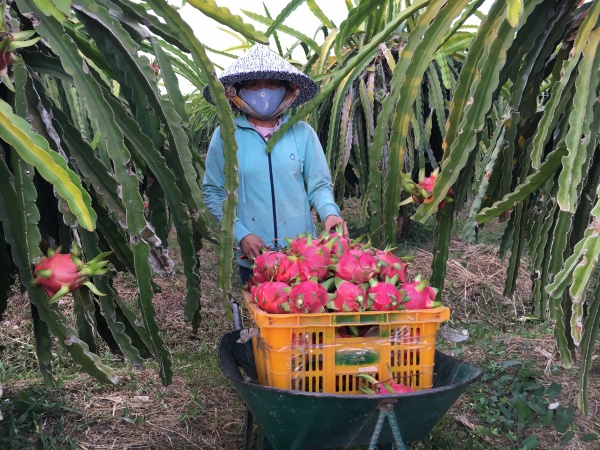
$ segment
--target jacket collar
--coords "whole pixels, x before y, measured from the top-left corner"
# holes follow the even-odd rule
[[[252,125],[248,120],[245,114],[241,114],[234,118],[234,123],[241,128],[245,128],[254,129]],[[282,124],[286,123],[289,119],[290,116],[287,114],[283,114],[283,119]]]

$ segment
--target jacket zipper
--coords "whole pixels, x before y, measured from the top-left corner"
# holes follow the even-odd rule
[[[270,178],[271,192],[272,204],[272,208],[274,227],[274,238],[275,242],[274,243],[276,248],[280,247],[278,243],[277,222],[276,206],[275,197],[274,183],[273,176],[273,171],[272,164],[271,153],[268,153],[269,174]]]
[[[279,247],[278,240],[278,233],[277,220],[276,205],[274,184],[272,163],[271,152],[267,154],[268,157],[269,173],[271,192],[272,205],[272,209],[274,229],[274,243],[275,247],[274,250]],[[261,134],[255,129],[251,128],[255,132],[259,135],[259,137],[266,143],[267,142]]]

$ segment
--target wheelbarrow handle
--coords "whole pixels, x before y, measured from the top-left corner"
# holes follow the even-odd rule
[[[237,330],[241,330],[242,328],[242,324],[240,310],[240,306],[236,299],[235,301],[232,297],[231,303],[232,311],[234,322],[234,329]]]

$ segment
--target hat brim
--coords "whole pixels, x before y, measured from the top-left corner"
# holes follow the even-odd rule
[[[308,76],[300,72],[294,73],[290,73],[279,71],[251,71],[247,72],[242,72],[224,76],[218,79],[225,86],[243,82],[243,81],[265,79],[273,79],[290,82],[296,84],[300,89],[300,94],[296,100],[289,106],[292,108],[300,105],[308,101],[314,97],[318,90],[317,84]],[[208,85],[203,88],[203,95],[207,101],[214,105]]]

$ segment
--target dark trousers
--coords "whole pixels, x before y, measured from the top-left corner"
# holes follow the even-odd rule
[[[239,274],[241,279],[241,283],[244,285],[247,283],[253,272],[250,268],[243,266],[239,265]]]

